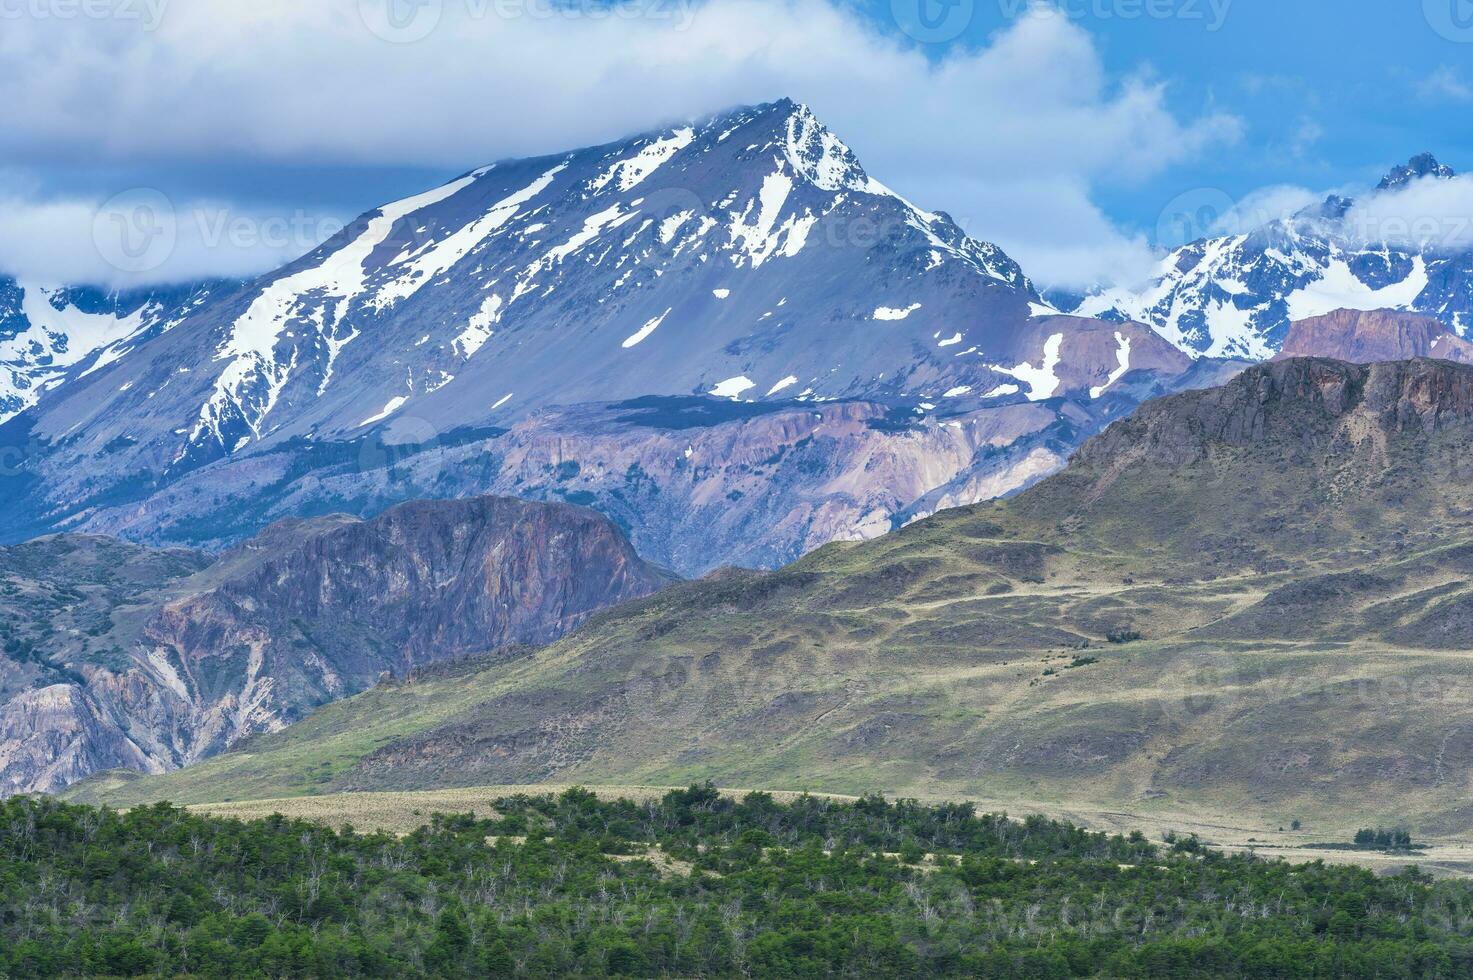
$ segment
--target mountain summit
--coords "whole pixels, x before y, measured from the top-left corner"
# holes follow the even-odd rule
[[[117,421],[128,418],[134,458],[146,452],[177,473],[264,443],[341,437],[408,413],[434,424],[506,422],[541,407],[659,394],[791,399],[910,394],[938,399],[964,387],[977,398],[1015,378],[978,353],[1010,366],[1042,353],[1016,350],[1011,330],[1038,297],[1016,263],[995,246],[970,239],[948,218],[918,209],[868,176],[851,151],[803,106],[784,100],[603,146],[483,167],[438,188],[372,211],[303,259],[193,314],[174,329],[77,387],[73,402],[49,405],[37,432],[76,425],[85,444],[107,443],[123,433]]]
[[[1382,191],[1399,188],[1415,180],[1427,177],[1435,177],[1441,179],[1451,179],[1458,175],[1451,168],[1439,163],[1433,153],[1427,152],[1412,157],[1407,164],[1398,166],[1389,171],[1377,186],[1377,191]]]

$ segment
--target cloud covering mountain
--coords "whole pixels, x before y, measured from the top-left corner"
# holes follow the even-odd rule
[[[1237,137],[1241,124],[1227,112],[1174,110],[1160,78],[1107,69],[1095,39],[1079,24],[1044,7],[1020,17],[983,44],[961,44],[940,53],[850,7],[821,0],[673,2],[630,0],[596,16],[591,8],[464,0],[411,7],[434,21],[426,35],[413,17],[399,33],[366,22],[358,2],[236,4],[215,0],[167,5],[153,24],[140,0],[136,18],[7,20],[0,94],[8,108],[0,149],[11,161],[7,216],[0,224],[0,269],[48,256],[58,271],[22,270],[48,281],[135,279],[100,260],[79,269],[75,257],[97,258],[91,217],[108,198],[135,185],[163,190],[181,213],[220,206],[250,221],[296,213],[346,219],[388,192],[334,208],[262,186],[262,175],[306,168],[420,168],[421,177],[400,181],[400,190],[429,184],[428,171],[452,171],[466,160],[538,155],[704,115],[714,108],[796,95],[845,136],[870,166],[923,206],[946,203],[962,226],[1001,241],[1043,281],[1084,283],[1138,268],[1149,255],[1139,234],[1118,229],[1094,202],[1098,188],[1141,181]],[[249,263],[235,248],[197,254],[189,240],[174,264],[147,271],[148,279],[242,274]],[[101,151],[129,184],[114,178],[66,183],[66,174]],[[222,202],[179,174],[191,167],[210,171],[236,195]],[[262,247],[255,272],[279,264],[280,252]],[[59,45],[74,55],[56,60]]]

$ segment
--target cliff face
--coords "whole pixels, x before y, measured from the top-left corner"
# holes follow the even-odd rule
[[[622,534],[606,520],[581,508],[490,498],[405,504],[369,521],[338,517],[282,523],[202,569],[187,564],[157,577],[145,593],[94,599],[90,627],[107,646],[105,657],[64,644],[49,620],[30,629],[7,657],[32,679],[0,706],[0,792],[57,789],[102,768],[163,771],[208,756],[251,734],[278,730],[321,704],[366,689],[385,673],[402,676],[418,666],[453,657],[554,640],[603,607],[649,594],[673,579],[669,574],[642,561]],[[45,572],[64,605],[85,593],[66,577],[78,571],[62,562]]]
[[[1118,422],[1082,447],[1075,460],[1087,466],[1114,472],[1131,463],[1152,463],[1173,466],[1204,457],[1213,446],[1249,446],[1277,440],[1310,445],[1353,427],[1383,435],[1417,430],[1428,434],[1473,422],[1473,367],[1429,359],[1357,364],[1319,358],[1290,358],[1251,368],[1218,388],[1175,395],[1146,404],[1131,418]]]
[[[1302,356],[1326,357],[1359,363],[1430,357],[1473,364],[1473,344],[1461,338],[1444,323],[1431,317],[1395,310],[1358,311],[1342,309],[1325,315],[1294,322],[1286,338],[1279,358]]]

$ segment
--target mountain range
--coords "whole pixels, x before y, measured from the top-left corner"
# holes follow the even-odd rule
[[[1277,440],[1300,438],[1330,458],[1354,450],[1389,468],[1387,420],[1367,417],[1369,376],[1347,366],[1296,374],[1304,355],[1403,364],[1401,412],[1460,420],[1459,380],[1411,357],[1473,362],[1457,301],[1457,265],[1438,266],[1453,298],[1428,317],[1379,286],[1333,306],[1330,266],[1350,256],[1334,228],[1355,210],[1344,198],[1243,237],[1195,243],[1171,268],[1195,268],[1196,293],[1173,288],[1172,313],[1085,300],[1098,317],[1059,313],[1004,252],[886,189],[805,106],[783,100],[598,147],[479,168],[441,187],[369,212],[309,255],[258,280],[122,293],[9,282],[0,293],[0,352],[10,379],[0,432],[0,640],[0,791],[61,788],[103,768],[162,773],[285,729],[321,706],[450,659],[497,652],[455,704],[540,657],[518,648],[553,641],[595,612],[692,577],[665,595],[697,597],[692,622],[723,621],[699,602],[822,619],[862,656],[915,645],[897,622],[996,654],[1095,643],[1155,616],[1169,635],[1233,605],[1212,587],[1196,598],[1119,589],[1110,569],[1141,569],[1159,591],[1194,579],[1156,574],[1158,563],[1205,574],[1279,576],[1285,589],[1334,565],[1302,517],[1256,499],[1238,460],[1202,474],[1204,500],[1238,487],[1204,519],[1177,482],[1146,493],[1103,477],[1084,489],[1079,473],[1131,473],[1143,450],[1137,423],[1175,405],[1162,473],[1218,459],[1221,440],[1292,482],[1305,459],[1274,455]],[[971,534],[986,557],[943,555],[922,606],[883,542],[834,568],[836,587],[878,604],[833,621],[823,590],[803,608],[766,604],[766,589],[836,560],[832,543],[874,540],[956,508],[1014,495],[996,534]],[[1182,329],[1222,293],[1255,304],[1254,340],[1204,346]],[[1258,439],[1261,418],[1202,421],[1247,384],[1300,420],[1305,432]],[[782,670],[810,633],[789,623],[768,636],[740,629],[725,640],[770,651]],[[621,613],[565,642],[588,665],[625,641]],[[1428,155],[1388,174],[1374,195],[1457,178]],[[1356,406],[1335,428],[1299,404],[1312,389]],[[560,678],[555,698],[503,716],[528,721],[577,700],[580,682]],[[1218,533],[1168,553],[1158,527],[1184,521]],[[1074,584],[1067,595],[1032,588],[1061,554]],[[1400,260],[1362,243],[1355,281]],[[1268,273],[1294,244],[1299,280]],[[988,628],[947,618],[975,599]],[[1388,477],[1372,468],[1348,478],[1356,492]],[[1242,266],[1214,264],[1229,252],[1264,275],[1249,286]],[[1286,491],[1296,505],[1319,492],[1311,479]],[[555,775],[521,759],[507,778]],[[1065,528],[1085,528],[1096,542],[1085,555]],[[1072,487],[1089,505],[1081,517],[1057,488]],[[565,766],[582,751],[559,743],[547,750]],[[724,679],[768,678],[756,661]],[[568,724],[595,739],[599,726],[578,714]],[[439,725],[439,705],[402,718]],[[1127,494],[1131,515],[1094,505]],[[640,775],[682,771],[665,758]],[[1418,252],[1411,266],[1456,260]],[[1367,533],[1349,522],[1323,534]]]
[[[1466,466],[1473,446],[1473,367],[1429,358],[1359,365],[1319,358],[1288,358],[1248,369],[1223,386],[1156,399],[1086,443],[1064,471],[1009,499],[949,510],[871,542],[832,544],[775,573],[726,571],[609,612],[545,649],[397,681],[321,709],[300,724],[169,776],[105,774],[77,786],[76,797],[116,804],[280,797],[322,792],[576,781],[662,785],[709,777],[724,785],[977,797],[1029,807],[1045,803],[1273,826],[1301,818],[1328,835],[1394,817],[1425,833],[1466,834],[1473,734],[1469,667],[1473,497]]]
[[[161,322],[116,324],[126,340],[93,351],[0,430],[0,451],[19,462],[0,475],[0,516],[7,541],[61,530],[113,534],[148,543],[218,549],[242,541],[276,519],[345,511],[366,516],[400,500],[493,493],[586,503],[616,517],[646,556],[692,575],[732,562],[775,566],[829,540],[871,537],[940,507],[1019,489],[1058,467],[1081,440],[1151,395],[1220,379],[1241,364],[1193,361],[1145,326],[1059,315],[1001,248],[969,237],[944,213],[921,210],[869,175],[846,145],[803,106],[784,100],[594,148],[479,168],[443,186],[369,212],[309,255],[252,283],[219,286]]]
[[[1147,323],[1180,348],[1197,355],[1266,359],[1281,350],[1292,322],[1324,315],[1341,308],[1360,310],[1393,309],[1437,317],[1461,338],[1473,322],[1473,247],[1458,216],[1425,212],[1415,193],[1429,182],[1464,180],[1430,154],[1421,154],[1392,170],[1360,201],[1333,194],[1320,204],[1234,233],[1200,239],[1176,248],[1161,260],[1154,276],[1145,285],[1102,288],[1069,305],[1075,314]]]

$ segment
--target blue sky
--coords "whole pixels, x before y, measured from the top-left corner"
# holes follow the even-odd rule
[[[1038,279],[1070,286],[1147,272],[1164,220],[1181,201],[1273,211],[1322,194],[1372,185],[1387,166],[1429,149],[1458,170],[1473,169],[1473,1],[1457,0],[1065,0],[1048,6],[1019,0],[539,0],[262,0],[95,0],[84,17],[64,0],[6,0],[0,7],[0,96],[9,108],[0,146],[0,266],[43,279],[119,278],[90,240],[115,196],[157,192],[179,214],[182,246],[169,265],[139,275],[160,279],[259,272],[304,250],[347,218],[490,160],[598,142],[731,105],[788,95],[810,104],[880,178],[924,206],[949,211],[974,234],[1001,243]]]

